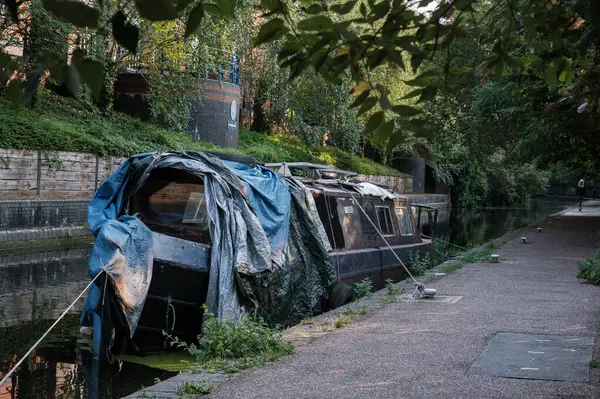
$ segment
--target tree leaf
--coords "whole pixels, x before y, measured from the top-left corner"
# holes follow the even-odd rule
[[[385,142],[391,135],[395,126],[395,121],[392,119],[380,125],[375,135],[374,140],[377,144],[381,144]]]
[[[323,15],[318,15],[305,19],[301,21],[297,24],[298,29],[306,31],[322,31],[327,29],[332,26],[332,22],[327,16]]]
[[[224,14],[220,7],[217,5],[213,3],[201,3],[203,7],[205,12],[212,15],[219,16],[223,16]]]
[[[104,77],[104,65],[99,61],[89,58],[85,58],[77,67],[77,69],[83,82],[89,87],[92,92],[93,96],[97,99],[100,94]]]
[[[544,70],[544,78],[547,83],[551,86],[555,86],[556,84],[557,79],[556,75],[556,71],[551,65],[547,65]]]
[[[201,22],[204,15],[204,11],[203,4],[199,3],[191,10],[186,23],[185,33],[185,37],[187,37],[194,33],[198,28]]]
[[[7,72],[11,73],[14,68],[15,64],[12,58],[7,54],[3,52],[0,52],[0,70],[3,69],[7,69]]]
[[[303,10],[304,11],[308,14],[315,15],[313,14],[318,14],[321,12],[325,11],[325,10],[321,4],[313,3],[315,4],[312,4],[308,7],[304,7]]]
[[[22,87],[22,82],[19,78],[14,78],[8,83],[7,90],[9,98],[14,108],[19,109],[22,104],[22,94],[23,96]]]
[[[348,14],[353,9],[357,2],[356,0],[352,0],[346,2],[342,4],[335,4],[330,7],[330,10],[338,14],[343,15]]]
[[[408,99],[416,97],[422,94],[423,90],[424,89],[416,89],[401,98],[402,99]]]
[[[177,10],[173,2],[169,0],[135,0],[135,4],[140,16],[145,19],[152,21],[167,21],[176,19],[178,15]]]
[[[363,104],[367,99],[369,96],[371,90],[369,89],[370,90],[366,90],[361,94],[360,94],[350,106],[350,108],[354,108],[359,106]]]
[[[393,107],[392,106],[392,111],[400,116],[409,117],[419,115],[420,111],[412,107],[404,105],[397,105]]]
[[[360,80],[358,83],[353,86],[350,92],[352,96],[356,97],[361,95],[362,94],[366,91],[370,90],[372,87],[370,83],[364,80]]]
[[[396,130],[396,131],[392,133],[388,141],[386,148],[386,155],[388,155],[399,145],[405,142],[406,140],[406,134],[404,131],[400,130]]]
[[[16,0],[4,0],[4,2],[7,7],[14,22],[18,23],[19,22],[18,13],[18,5]]]
[[[417,71],[423,61],[425,57],[425,53],[421,51],[412,54],[411,61],[411,66],[414,74]]]
[[[272,41],[280,37],[289,31],[285,25],[283,20],[279,18],[276,18],[269,21],[262,26],[258,34],[254,40],[254,46],[257,47],[264,43]]]
[[[176,10],[178,12],[180,12],[187,8],[190,4],[191,4],[196,0],[179,0],[177,1]]]
[[[363,103],[357,114],[358,117],[371,109],[377,104],[378,100],[376,97],[371,96],[366,99]]]
[[[222,12],[222,14],[228,18],[232,18],[234,15],[235,5],[236,1],[234,0],[218,0],[218,1],[217,5]]]
[[[113,16],[111,20],[114,38],[118,43],[133,54],[137,53],[137,47],[139,39],[139,29],[135,26],[127,22],[125,14],[119,10]]]
[[[371,132],[375,131],[382,123],[384,120],[384,111],[379,111],[371,115],[371,116],[367,122],[364,129],[364,134],[366,135]]]
[[[45,9],[52,13],[61,20],[68,22],[78,27],[89,27],[93,28],[97,27],[100,14],[99,10],[84,4],[83,2],[67,0],[43,0],[43,5]]]
[[[412,119],[414,120],[401,120],[400,123],[404,128],[418,134],[418,135],[422,135],[426,133],[427,130],[425,129],[424,125],[424,121],[416,119]]]
[[[422,102],[434,100],[438,90],[435,86],[428,86],[424,88],[418,101],[419,103]]]

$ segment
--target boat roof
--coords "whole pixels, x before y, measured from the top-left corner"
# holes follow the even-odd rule
[[[331,166],[327,165],[318,164],[305,162],[279,162],[277,163],[265,163],[264,166],[268,168],[275,168],[283,166],[291,167],[295,168],[314,169],[327,173],[335,173],[343,175],[352,176],[358,176],[358,173],[355,172],[332,168]]]

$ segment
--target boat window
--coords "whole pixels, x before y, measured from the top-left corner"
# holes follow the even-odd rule
[[[404,207],[395,208],[399,219],[399,223],[400,233],[402,236],[406,236],[413,235],[412,225],[408,208]]]
[[[395,235],[394,226],[392,220],[390,208],[386,206],[376,206],[376,212],[378,223],[379,223],[380,231],[384,236],[391,236]]]
[[[203,182],[199,179],[194,183],[171,181],[151,178],[147,180],[142,188],[135,196],[132,209],[134,213],[138,212],[142,214],[146,222],[154,224],[169,225],[177,225],[181,224],[192,225],[196,228],[203,230],[208,228],[208,224]]]

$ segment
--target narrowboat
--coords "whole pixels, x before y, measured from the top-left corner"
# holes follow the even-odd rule
[[[171,162],[143,174],[128,172],[129,181],[118,216],[135,215],[152,232],[152,273],[148,289],[135,330],[131,336],[122,326],[128,325],[119,308],[119,295],[109,289],[109,301],[112,311],[117,343],[121,342],[137,353],[163,350],[167,344],[164,333],[192,342],[201,331],[204,305],[207,301],[212,249],[215,240],[211,235],[211,217],[206,194],[213,191],[214,183],[208,183],[202,173],[192,173],[176,162]],[[253,169],[275,172],[278,178],[301,186],[309,193],[315,209],[313,222],[322,230],[333,277],[322,284],[327,284],[318,301],[310,306],[309,312],[319,312],[341,306],[352,300],[354,283],[368,277],[375,289],[382,288],[387,280],[399,281],[405,278],[405,270],[396,257],[408,264],[410,251],[423,254],[431,249],[432,237],[421,236],[419,223],[423,207],[434,227],[437,210],[412,203],[408,197],[388,191],[385,186],[359,181],[356,173],[332,168],[326,165],[306,163],[275,163],[259,165],[254,158],[215,153],[210,153],[201,157],[230,165],[241,164]],[[244,289],[239,278],[233,282],[238,292]],[[305,249],[310,252],[312,247],[308,244]]]

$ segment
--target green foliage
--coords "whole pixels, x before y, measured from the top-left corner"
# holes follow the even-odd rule
[[[22,109],[17,111],[5,101],[0,100],[0,122],[2,126],[2,135],[0,135],[0,148],[36,149],[93,153],[101,155],[128,156],[137,153],[152,151],[181,150],[216,150],[217,147],[209,143],[195,142],[187,132],[165,129],[152,124],[145,123],[123,114],[115,113],[109,116],[102,116],[95,108],[76,100],[49,94],[45,91],[41,91],[34,109]],[[397,170],[364,158],[349,154],[332,147],[318,147],[311,150],[305,147],[296,136],[284,134],[267,135],[262,133],[240,130],[239,149],[219,148],[219,151],[247,154],[255,157],[262,162],[300,161],[325,163],[341,169],[353,170],[359,173],[382,175],[400,175]]]
[[[188,398],[192,398],[204,395],[207,395],[211,393],[214,386],[209,383],[200,382],[202,383],[195,382],[191,382],[187,381],[177,387],[175,394],[179,397]]]
[[[582,279],[592,284],[596,285],[600,285],[600,250],[598,250],[594,258],[590,258],[585,260],[578,263],[579,269],[577,276],[578,279]]]
[[[284,341],[281,332],[267,327],[260,318],[254,319],[243,315],[236,321],[229,319],[218,319],[205,310],[202,335],[200,335],[198,344],[187,344],[171,336],[171,344],[184,348],[201,362],[204,368],[208,370],[221,369],[226,372],[235,372],[246,368],[257,367],[291,353],[293,349],[291,343]]]
[[[420,276],[426,273],[424,272],[434,266],[432,256],[428,251],[423,257],[419,251],[414,251],[410,250],[409,253],[409,262],[408,266],[413,276]]]
[[[354,284],[354,289],[355,297],[360,300],[361,298],[370,296],[371,295],[373,290],[373,286],[372,282],[370,278],[365,278],[355,283]]]
[[[387,279],[386,282],[387,293],[386,294],[389,299],[394,301],[398,299],[401,295],[405,293],[405,291],[403,287],[399,287],[395,285],[391,279]]]
[[[594,368],[600,368],[600,360],[597,359],[590,361],[588,364],[589,367]]]

